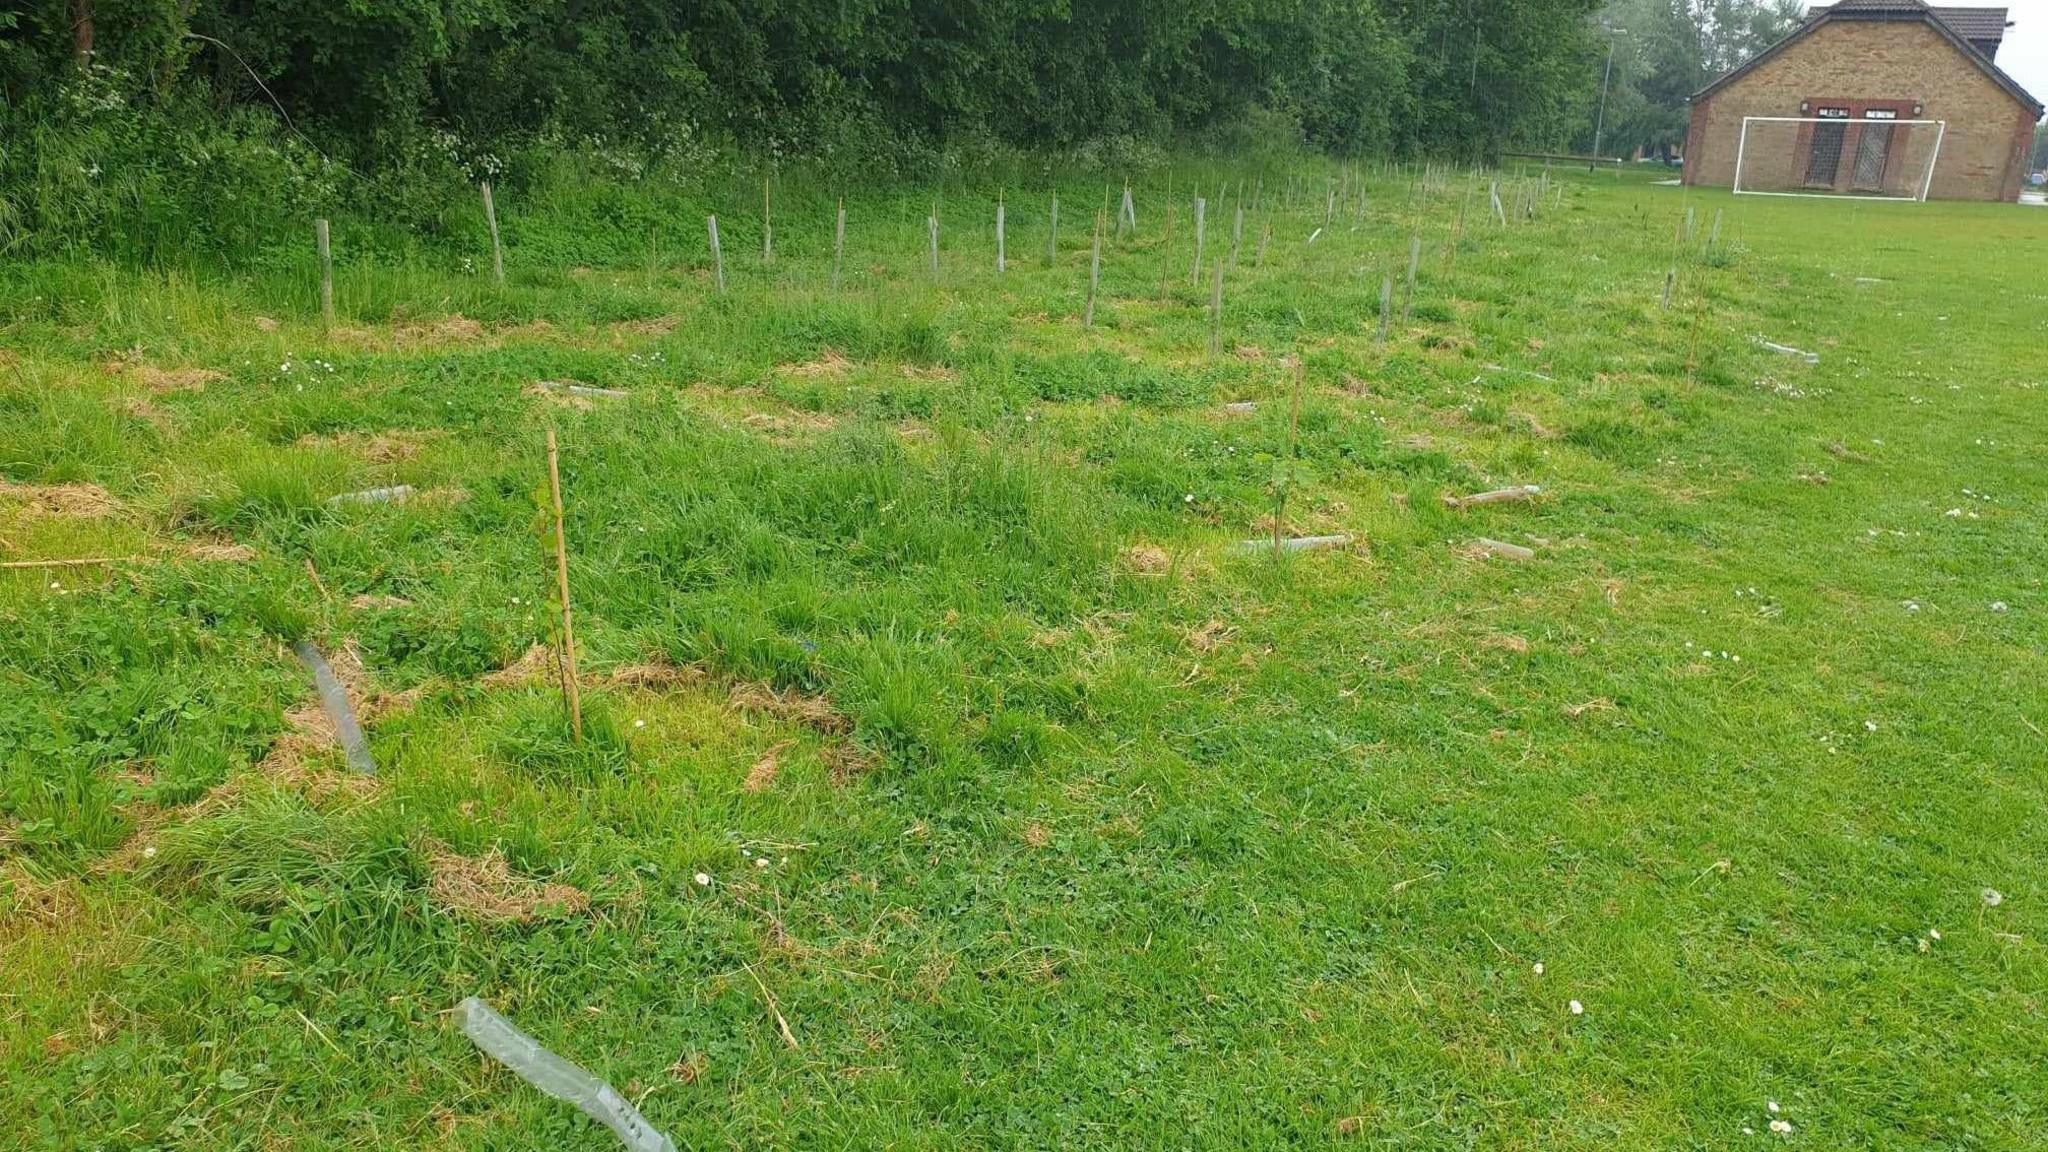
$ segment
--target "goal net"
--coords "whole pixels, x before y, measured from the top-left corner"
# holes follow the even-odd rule
[[[1945,130],[1945,121],[1900,119],[1875,109],[1853,117],[1847,110],[1823,109],[1818,117],[1743,117],[1732,190],[1737,194],[1837,197],[1925,201]]]

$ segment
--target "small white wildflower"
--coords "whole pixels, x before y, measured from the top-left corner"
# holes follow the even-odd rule
[[[1579,1001],[1575,999],[1568,1002],[1568,1007],[1572,1015],[1583,1015],[1584,1011],[1584,1005]]]
[[[644,719],[636,719],[634,722],[634,728],[644,728],[646,723]]]
[[[2005,614],[2009,609],[2005,601],[1993,601],[1990,605],[1990,610],[1995,613]]]
[[[1533,964],[1533,973],[1539,976],[1543,975],[1545,970],[1545,965],[1539,961]]]
[[[756,859],[755,863],[757,868],[767,868],[772,864],[771,860],[764,856]]]
[[[694,877],[695,882],[700,886],[709,887],[713,880],[709,874],[702,872],[697,872]]]
[[[1941,934],[1938,929],[1930,928],[1928,934],[1929,938],[1934,941],[1939,942],[1942,938]]]
[[[1961,517],[1963,513],[1961,508],[1957,507],[1949,509],[1945,513],[1946,516],[1953,518]]]
[[[1987,906],[1995,907],[2002,904],[2004,897],[1997,889],[1986,887],[1981,893],[1983,901]]]
[[[157,849],[154,845],[143,848],[142,854],[145,859],[152,858],[157,854]]]
[[[61,583],[53,581],[49,586],[51,590],[61,590]]]
[[[1775,1114],[1781,1111],[1779,1103],[1775,1100],[1767,1101],[1767,1110],[1771,1113]]]
[[[1879,729],[1875,720],[1865,719],[1864,724],[1866,731],[1875,732]]]
[[[1788,1122],[1783,1120],[1775,1119],[1770,1122],[1769,1128],[1772,1132],[1780,1134],[1790,1134],[1792,1130],[1792,1125]]]
[[[1184,503],[1192,503],[1194,499],[1194,495],[1190,493],[1183,496]]]

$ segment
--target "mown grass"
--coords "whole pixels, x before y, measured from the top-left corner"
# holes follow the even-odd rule
[[[677,206],[610,193],[505,213],[509,286],[429,251],[399,266],[351,258],[341,222],[340,328],[322,332],[308,262],[201,276],[73,265],[7,269],[0,395],[0,542],[7,558],[122,556],[115,566],[0,573],[0,1125],[30,1147],[605,1147],[610,1136],[480,1060],[444,1014],[472,992],[613,1082],[686,1147],[1732,1147],[1777,1136],[1819,1147],[2037,1147],[2048,1124],[2044,993],[2044,518],[2041,298],[2008,274],[2048,259],[2048,218],[2005,206],[1759,202],[1572,175],[1536,219],[1496,227],[1462,174],[1418,197],[1410,173],[1379,175],[1325,227],[1320,172],[1274,210],[1267,260],[1253,267],[1258,217],[1227,280],[1223,354],[1212,358],[1184,203],[1166,244],[1163,188],[1140,188],[1138,236],[1106,246],[1097,329],[1081,329],[1091,183],[1063,184],[1060,257],[1047,265],[1042,194],[1008,189],[1010,269],[993,270],[993,189],[947,193],[940,280],[925,268],[924,191],[851,198],[845,290],[830,291],[830,189],[785,189],[768,268],[746,197]],[[560,432],[588,732],[571,742],[550,673],[493,675],[553,635],[542,428]],[[380,779],[364,786],[286,720],[311,694],[288,640],[356,654]],[[449,896],[440,869],[499,852],[516,880],[573,885],[589,902],[494,918]],[[1285,529],[1357,535],[1353,549],[1274,560],[1233,546],[1268,532],[1275,474],[1296,475]],[[695,221],[719,209],[731,291],[713,292]],[[1282,470],[1293,354],[1305,360],[1299,470]],[[1529,482],[1539,500],[1452,512],[1440,496]],[[424,494],[409,503],[329,506],[332,495],[400,483]],[[581,404],[531,390],[544,379],[627,391]],[[1410,316],[1398,283],[1414,230],[1426,241]],[[111,505],[53,511],[51,486],[85,484]],[[1534,546],[1529,563],[1471,556],[1479,536]],[[1379,280],[1397,280],[1392,338],[1376,342]],[[1211,206],[1207,256],[1228,252],[1228,209]],[[1756,347],[1753,335],[1820,352],[1814,367]]]

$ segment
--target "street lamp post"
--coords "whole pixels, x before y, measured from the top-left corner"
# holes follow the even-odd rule
[[[1603,72],[1603,81],[1596,119],[1596,131],[1592,149],[1593,163],[1589,164],[1589,171],[1593,171],[1599,159],[1604,126],[1604,113],[1608,95],[1617,38],[1628,34],[1623,30],[1603,27],[1610,34],[1609,47]]]

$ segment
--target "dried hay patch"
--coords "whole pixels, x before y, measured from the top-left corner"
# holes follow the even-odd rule
[[[20,921],[32,922],[48,927],[60,927],[75,920],[83,910],[84,902],[77,880],[68,878],[43,881],[17,862],[0,861],[0,924],[10,924]],[[0,844],[5,844],[10,837],[0,829]]]
[[[1188,647],[1200,653],[1209,653],[1222,646],[1236,631],[1219,619],[1211,619],[1199,627],[1189,631],[1185,637]]]
[[[838,427],[838,418],[824,413],[792,410],[782,414],[759,412],[751,413],[742,418],[741,423],[778,440],[792,439],[828,431]]]
[[[809,362],[779,365],[775,370],[779,374],[800,378],[837,377],[843,375],[855,366],[835,349],[826,348],[820,358]]]
[[[759,793],[771,787],[779,773],[781,755],[794,745],[795,741],[785,740],[773,745],[763,752],[751,767],[742,784],[743,791],[750,793]]]
[[[827,745],[820,753],[820,758],[827,769],[829,778],[834,785],[843,785],[877,767],[881,761],[876,754],[862,746],[849,740],[839,740]]]
[[[428,856],[428,895],[437,906],[467,920],[498,923],[526,923],[540,918],[553,919],[583,914],[589,907],[589,898],[583,891],[567,883],[538,881],[514,875],[499,848],[495,847],[481,857],[467,857],[438,846]]]
[[[168,369],[146,364],[135,364],[124,369],[121,373],[125,378],[132,380],[154,395],[178,392],[203,391],[207,384],[227,380],[225,373],[205,368]]]
[[[410,606],[411,602],[402,597],[366,593],[353,596],[349,601],[349,607],[359,611],[369,611],[395,609]]]
[[[846,735],[854,729],[851,720],[838,711],[826,697],[794,691],[779,691],[766,684],[746,682],[732,686],[729,696],[729,705],[735,710],[762,715],[783,722],[801,725],[828,735]]]
[[[1489,633],[1479,639],[1478,644],[1483,649],[1508,651],[1520,654],[1528,653],[1531,644],[1524,638],[1516,635],[1504,633]]]
[[[487,687],[518,687],[540,682],[555,675],[557,662],[553,650],[545,645],[535,643],[510,664],[481,678],[481,683]]]
[[[395,429],[377,433],[341,432],[326,436],[308,435],[297,440],[297,446],[303,448],[333,448],[356,455],[373,464],[391,464],[411,461],[417,458],[428,444],[445,435],[438,430]]]
[[[1164,549],[1155,545],[1137,544],[1128,548],[1123,555],[1125,566],[1133,573],[1144,575],[1162,575],[1171,570],[1173,563],[1171,555]]]
[[[592,398],[570,392],[565,389],[550,388],[539,381],[522,390],[523,395],[544,399],[558,406],[580,411],[594,410],[595,404]]]
[[[481,323],[457,313],[435,321],[398,325],[393,331],[393,339],[400,344],[448,343],[471,342],[481,339],[486,331]]]
[[[618,322],[612,325],[612,332],[615,342],[623,335],[649,336],[654,337],[666,335],[680,324],[682,317],[678,315],[667,315],[663,316]]]
[[[253,547],[231,540],[217,538],[192,542],[185,547],[183,552],[184,558],[204,562],[249,562],[258,558],[259,554]]]
[[[950,368],[941,365],[913,364],[906,363],[901,366],[901,373],[906,379],[929,382],[947,382],[957,379],[957,373]]]
[[[671,689],[701,682],[704,678],[703,670],[693,666],[679,666],[661,661],[621,665],[604,674],[604,682],[611,687],[651,691]]]
[[[119,505],[104,488],[94,484],[76,483],[53,485],[26,485],[0,479],[0,501],[17,503],[25,514],[73,518],[94,518],[110,515],[118,511]]]

